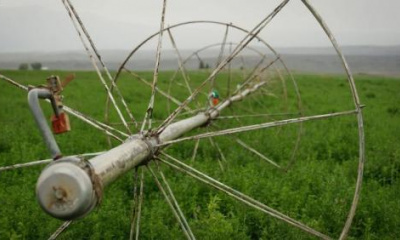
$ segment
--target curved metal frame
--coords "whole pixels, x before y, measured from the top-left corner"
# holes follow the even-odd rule
[[[358,95],[353,77],[347,62],[335,38],[325,22],[313,6],[309,2],[308,0],[301,0],[313,15],[323,29],[330,40],[341,61],[346,73],[348,82],[350,87],[357,115],[359,139],[359,161],[357,179],[356,186],[351,207],[344,227],[340,236],[340,239],[345,239],[352,223],[359,200],[361,190],[363,175],[365,160],[365,141],[363,121],[362,108]]]
[[[304,121],[357,113],[359,145],[359,158],[358,171],[356,185],[352,203],[347,219],[340,236],[340,240],[346,238],[355,214],[361,190],[365,157],[365,142],[362,109],[352,74],[344,57],[333,35],[322,18],[308,0],[301,0],[309,10],[321,26],[330,40],[337,53],[340,58],[347,75],[347,79],[350,87],[354,105],[355,105],[355,110],[324,115],[318,115],[306,117],[302,117],[297,119],[289,119],[272,123],[267,123],[256,126],[247,126],[242,128],[228,129],[210,134],[199,135],[188,138],[182,138],[175,140],[169,137],[165,138],[163,144],[160,145],[155,139],[153,147],[159,147],[166,144],[204,137],[215,136],[233,133],[241,131],[246,131],[264,128],[265,127],[278,126],[295,122],[299,123]],[[120,68],[115,76],[111,81],[113,85],[108,89],[107,87],[108,96],[114,102],[111,95],[112,89],[116,86],[115,83],[122,69],[130,58],[139,48],[153,37],[165,31],[175,27],[193,23],[212,23],[234,27],[247,33],[251,38],[255,38],[269,46],[269,45],[257,36],[259,32],[262,28],[259,26],[265,26],[271,19],[266,18],[265,22],[261,22],[255,29],[250,32],[239,28],[231,24],[209,21],[195,21],[178,24],[165,28],[161,27],[162,30],[151,36],[135,48],[128,56]],[[80,119],[89,124],[99,129],[103,130],[106,134],[114,136],[109,130],[115,131],[115,129],[92,119],[88,118],[82,114],[65,106],[65,110],[71,112]],[[251,206],[255,206],[262,211],[268,211],[267,207],[244,196],[244,200]],[[158,133],[165,136],[178,136],[173,131],[169,133],[170,129],[173,129],[174,124],[166,126]],[[198,174],[193,169],[189,169],[187,165],[179,167],[180,162],[174,160],[178,166],[168,162],[174,168],[183,170],[185,169],[195,175]],[[20,88],[27,90],[27,88],[0,74],[0,78]],[[300,228],[322,238],[329,238],[324,235],[300,225]],[[275,9],[274,14],[277,14],[289,0],[284,0],[282,4]],[[56,236],[72,222],[65,222],[55,234]],[[274,49],[270,49],[282,64],[287,71],[288,69]],[[216,182],[210,181],[217,188],[223,188],[227,187]],[[103,159],[109,152],[93,159],[93,163],[99,159]],[[298,222],[289,219],[285,219],[291,224],[297,226]],[[288,71],[295,87],[298,93],[297,85],[289,71]],[[143,142],[143,149],[148,149],[149,143]],[[64,4],[68,2],[70,0],[63,0]],[[278,218],[286,218],[280,214]],[[75,11],[70,5],[68,8]],[[301,100],[299,97],[299,104],[301,104]],[[211,112],[209,116],[213,116],[213,113]],[[272,211],[272,215],[277,214]],[[165,9],[165,0],[164,2],[164,11]],[[205,121],[203,118],[200,122]],[[204,181],[206,178],[202,176]]]

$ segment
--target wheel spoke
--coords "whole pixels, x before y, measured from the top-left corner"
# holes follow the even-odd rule
[[[224,53],[225,49],[225,47],[229,31],[229,25],[227,25],[226,28],[222,42],[220,50],[217,61],[216,67],[220,64],[223,58]]]
[[[170,94],[166,93],[157,87],[155,87],[155,90],[163,96],[167,98],[169,100],[173,102],[178,106],[182,104],[181,102],[172,96]],[[147,81],[143,78],[141,77],[137,74],[125,68],[124,67],[124,71],[128,72],[130,74],[134,77],[136,78],[145,84],[150,87],[152,87],[152,84]],[[188,107],[186,105],[185,110],[189,111],[193,111]]]
[[[156,61],[154,70],[152,87],[152,91],[147,109],[145,115],[140,131],[143,132],[146,124],[148,121],[148,129],[151,129],[152,123],[152,118],[154,107],[154,103],[156,90],[158,79],[159,68],[161,56],[162,42],[164,30],[165,20],[166,2],[168,1],[164,0],[163,0],[163,4],[161,17],[160,28],[160,32],[158,40],[156,57]]]
[[[82,31],[85,35],[91,46],[93,51],[95,54],[102,67],[106,73],[108,78],[111,83],[111,86],[110,91],[112,92],[113,88],[115,88],[118,95],[119,95],[121,103],[123,104],[127,113],[131,119],[134,125],[137,127],[137,123],[132,113],[128,107],[125,100],[122,95],[119,89],[105,64],[102,59],[102,58],[97,49],[89,34],[75,9],[70,1],[71,0],[66,0],[69,7],[69,8],[79,24],[80,27]],[[75,19],[71,18],[72,22],[73,21]],[[89,55],[90,57],[90,53],[88,53]]]
[[[242,74],[242,78],[245,79],[246,73],[245,68],[246,70],[245,65],[245,61],[243,56],[240,56],[240,64],[241,62],[240,70]]]
[[[218,151],[221,158],[221,160],[224,160],[222,161],[227,162],[226,158],[221,149],[219,146],[219,144],[215,142],[212,138],[209,138],[211,143],[217,150]]]
[[[234,115],[229,115],[219,116],[214,119],[219,120],[234,119],[247,118],[262,118],[267,117],[284,116],[288,116],[299,115],[299,113],[266,113],[264,114],[252,114]]]
[[[195,54],[196,58],[200,61],[198,62],[204,62],[200,56],[199,55],[197,51]]]
[[[222,42],[218,56],[215,68],[217,68],[220,64],[223,58],[223,57],[225,46],[227,40],[229,29],[229,25],[227,25],[225,30],[225,34],[224,34]],[[210,88],[209,93],[210,95],[214,88],[215,90],[215,80],[216,76],[214,76],[214,77],[210,79]]]
[[[251,114],[239,116],[240,115],[232,116],[228,116],[225,118],[230,119],[234,118],[240,122],[240,118],[249,116],[260,117],[284,116],[294,115],[298,115],[302,116],[302,107],[300,95],[297,85],[293,77],[289,74],[292,79],[296,94],[297,97],[299,113],[288,113],[266,114]],[[302,128],[302,123],[299,123],[299,127],[295,145],[288,165],[284,168],[287,170],[294,164],[295,160],[295,156],[300,143]],[[280,72],[278,68],[274,66],[275,69],[278,73],[279,79],[281,80],[283,91],[284,106],[288,107],[287,106],[287,92],[285,79]],[[256,154],[265,160],[276,166],[274,162],[254,149],[248,148],[247,149]],[[263,69],[265,70],[260,71],[260,75],[263,72],[278,60],[281,61],[280,57],[276,54],[276,58]],[[260,89],[265,91],[268,96],[272,94],[266,91],[268,90]],[[252,79],[252,74],[249,75],[248,80]],[[248,112],[248,109],[242,109],[247,112]],[[219,117],[216,119],[220,118],[224,119],[224,117]],[[243,144],[240,145],[246,148]],[[287,71],[286,65],[284,66]],[[256,76],[258,75],[253,75]]]
[[[280,59],[280,57],[276,57],[275,59],[270,62],[264,67],[260,69],[256,68],[254,68],[252,72],[246,77],[244,82],[240,85],[240,87],[235,90],[233,94],[233,95],[239,93],[245,87],[246,87],[253,81],[272,66]],[[261,65],[263,60],[258,63]]]
[[[186,70],[184,66],[183,60],[179,50],[177,47],[176,43],[170,29],[167,29],[168,34],[171,42],[176,53],[178,57],[179,70],[181,71],[181,74],[183,78],[188,91],[189,91],[190,94],[192,94],[192,90],[189,84],[189,80],[190,80],[188,75],[187,74]]]
[[[63,223],[49,238],[49,240],[53,240],[57,238],[62,232],[68,228],[73,221],[67,221]]]
[[[87,116],[80,112],[69,107],[65,105],[63,105],[63,109],[68,113],[76,117],[86,123],[96,128],[97,129],[104,131],[105,134],[121,142],[123,141],[122,139],[116,136],[112,133],[109,131],[113,131],[116,132],[125,137],[126,137],[130,136],[101,122]],[[25,86],[5,76],[0,74],[0,79],[2,79],[11,84],[17,87],[26,91],[29,91],[28,87]],[[50,102],[50,101],[46,99],[45,101]]]
[[[358,113],[358,110],[351,110],[347,111],[325,114],[308,116],[304,117],[289,119],[271,122],[260,124],[251,125],[240,127],[227,129],[219,131],[210,132],[188,137],[179,138],[175,140],[168,141],[158,145],[160,146],[167,145],[175,143],[189,140],[193,140],[212,137],[221,136],[225,135],[238,133],[252,131],[261,129],[274,127],[287,125],[291,124],[300,123],[307,121],[324,119],[329,118],[347,115],[356,114]]]
[[[191,162],[193,163],[197,155],[198,147],[199,147],[200,139],[197,139],[194,147],[193,154],[191,158]]]
[[[110,99],[114,107],[117,112],[119,117],[123,123],[128,132],[131,134],[131,131],[127,123],[112,94],[112,92],[105,81],[101,72],[90,50],[83,37],[85,35],[91,46],[100,63],[102,64],[103,68],[108,74],[109,80],[110,78],[111,83],[114,83],[111,76],[108,71],[101,59],[101,57],[98,53],[94,44],[84,26],[73,6],[69,0],[61,0],[63,3],[73,24],[82,43],[97,74],[107,93],[107,95]],[[129,115],[130,111],[128,108],[125,103],[125,105]],[[124,101],[121,95],[121,102],[125,102]]]
[[[15,86],[26,91],[30,90],[28,89],[29,88],[25,86],[5,76],[1,74],[0,75],[0,79],[2,79],[11,84],[14,86]]]
[[[132,215],[130,233],[130,240],[136,239],[137,240],[139,239],[140,228],[141,212],[143,202],[143,198],[144,174],[143,170],[141,171],[139,183],[139,193],[137,188],[138,176],[138,168],[135,168],[135,172],[134,177],[135,175],[134,182],[134,205],[132,211]]]
[[[32,162],[25,163],[21,163],[8,166],[0,167],[0,172],[8,170],[12,170],[20,168],[29,167],[33,166],[46,164],[51,162],[55,160],[53,159],[43,159],[45,160],[30,161]],[[71,155],[66,157],[93,157],[101,154],[105,152],[97,152],[95,153],[88,153],[76,155]]]
[[[231,90],[232,73],[232,66],[231,61],[228,65],[228,76],[227,87],[227,91],[226,96],[230,96]],[[229,54],[233,53],[232,52],[232,41],[229,45]]]
[[[286,81],[279,69],[276,66],[274,67],[276,72],[277,72],[278,77],[280,80],[282,85],[283,95],[283,107],[284,105],[286,109],[285,109],[287,112],[288,103],[287,105],[288,100],[288,96],[287,92]],[[296,93],[298,92],[297,90]]]
[[[151,167],[152,166],[146,165],[146,166],[149,170],[153,176],[154,179],[159,189],[162,193],[171,209],[173,213],[180,225],[184,233],[189,240],[191,239],[195,239],[192,232],[191,231],[186,219],[181,211],[177,202],[173,195],[172,191],[168,186],[167,188],[167,192],[159,180],[157,176]],[[159,174],[160,173],[162,171],[158,170]],[[166,185],[166,182],[163,183]],[[165,178],[163,178],[164,182]]]
[[[130,234],[130,238],[128,239],[132,240],[135,233],[136,216],[137,212],[138,200],[138,191],[137,187],[138,177],[138,168],[135,168],[134,173],[134,180],[133,199],[133,203],[131,219]]]
[[[164,153],[161,154],[170,160],[168,161],[164,160],[160,158],[159,160],[163,163],[192,177],[224,193],[245,204],[253,208],[261,211],[271,216],[283,221],[300,229],[306,232],[321,238],[324,239],[331,239],[330,237],[311,228],[300,222],[295,220],[284,214],[236,190],[218,181],[195,169],[187,165],[173,157]]]
[[[217,158],[218,163],[220,167],[221,171],[224,171],[224,168],[222,164],[221,159],[224,159],[226,163],[226,161],[225,156],[223,154],[221,150],[218,145],[214,142],[212,138],[208,138],[212,146],[216,149],[217,149],[218,152],[220,156],[220,158]]]
[[[128,137],[129,135],[118,130],[101,122],[87,116],[65,105],[64,104],[63,108],[65,111],[73,115],[84,122],[97,129],[102,131],[107,135],[121,142],[123,142],[123,140],[119,137],[109,131],[110,130],[114,131],[118,133],[124,137]]]
[[[20,168],[29,167],[33,166],[46,164],[51,162],[55,160],[53,159],[46,159],[44,160],[39,160],[26,163],[15,164],[13,165],[8,166],[0,167],[0,172],[8,170],[12,170]]]
[[[281,166],[255,149],[251,147],[247,144],[245,143],[240,139],[236,137],[235,139],[236,143],[237,143],[244,148],[249,151],[255,154],[272,165],[280,169],[281,169]],[[234,119],[238,121],[241,125],[243,125],[239,118],[238,118],[235,116],[233,116]],[[214,125],[218,128],[220,128],[220,126],[216,125]],[[195,140],[198,141],[199,139]]]
[[[236,142],[244,148],[251,152],[255,154],[272,165],[280,169],[282,167],[275,162],[259,152],[253,148],[252,148],[245,143],[241,140],[237,138],[236,137]]]
[[[160,175],[164,184],[165,185],[169,195],[170,195],[171,199],[175,206],[183,222],[183,223],[191,238],[191,239],[195,239],[195,237],[188,223],[186,218],[183,213],[177,201],[169,184],[165,176],[160,167],[158,162],[156,160],[155,164],[156,162],[158,172]]]

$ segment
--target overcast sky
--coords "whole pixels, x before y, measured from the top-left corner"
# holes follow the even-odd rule
[[[0,52],[53,51],[81,50],[82,47],[61,1],[53,0],[0,0]],[[99,49],[130,49],[150,35],[158,30],[162,0],[79,0],[72,1]],[[340,45],[400,45],[400,0],[309,0],[324,18],[338,40]],[[281,2],[276,0],[169,0],[167,4],[166,25],[192,20],[212,20],[226,22],[231,22],[249,30]],[[274,47],[323,46],[329,46],[327,39],[313,17],[303,5],[300,0],[291,0],[278,16],[264,30],[260,35]],[[176,38],[182,48],[189,48],[212,37],[219,37],[218,41],[222,41],[224,29],[213,29],[207,32],[207,26],[194,26],[203,32],[197,35],[190,31],[177,33]],[[221,33],[216,34],[217,30]]]

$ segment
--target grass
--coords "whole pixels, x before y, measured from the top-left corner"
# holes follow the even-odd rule
[[[220,162],[225,170],[221,171],[218,163],[219,153],[207,139],[200,142],[198,154],[194,162],[190,162],[194,142],[185,142],[167,149],[169,153],[214,177],[268,205],[332,237],[338,237],[350,207],[357,172],[358,146],[356,116],[346,116],[331,119],[304,123],[301,140],[295,163],[288,172],[283,173],[237,145],[232,137],[216,137],[215,141],[224,153],[227,162]],[[349,235],[349,239],[394,239],[400,235],[400,185],[399,181],[400,171],[400,136],[399,79],[364,75],[355,76],[361,102],[366,106],[364,110],[367,160],[360,203]],[[189,222],[198,239],[313,239],[309,235],[267,215],[236,202],[229,197],[171,169],[162,167]],[[63,223],[46,215],[36,203],[34,190],[36,181],[43,166],[0,172],[0,239],[45,239]],[[26,99],[26,93],[0,81],[0,166],[46,158],[49,156],[29,111]],[[105,190],[104,200],[101,206],[88,216],[73,223],[69,229],[61,235],[61,239],[81,238],[88,239],[126,239],[129,235],[133,186],[133,174],[126,174]],[[319,114],[353,109],[350,92],[344,77],[339,75],[316,75],[296,74],[304,108],[304,115]],[[183,235],[152,178],[146,170],[141,235],[143,239],[184,239]],[[77,72],[77,77],[64,92],[66,105],[103,121],[105,93],[94,72]],[[238,134],[241,139],[282,165],[289,164],[299,127],[292,126]],[[65,155],[88,152],[102,151],[109,148],[103,133],[70,116],[73,131],[55,137]],[[283,90],[279,84],[270,84],[266,87],[273,95],[267,96],[258,94],[240,103],[240,109],[273,113],[298,111],[292,85],[288,85],[289,98],[285,102],[279,93]],[[133,110],[137,119],[142,119],[147,105],[147,99],[150,89],[124,75],[120,80],[121,88],[128,104]],[[42,84],[48,73],[39,71],[2,71],[1,73],[27,85]],[[155,119],[164,119],[173,107],[161,98],[156,98]],[[160,88],[166,91],[172,72],[163,72],[160,76]],[[206,72],[193,72],[191,80],[194,86],[204,79]],[[182,102],[187,95],[184,88],[176,87],[174,96]],[[238,126],[234,121],[215,123],[221,128]],[[272,120],[263,118],[244,121],[248,124]],[[47,103],[42,103],[46,116],[50,116],[51,110]],[[112,123],[117,121],[116,112],[110,111]],[[209,126],[196,132],[215,130],[215,126]],[[141,76],[150,79],[151,73],[143,72]],[[66,76],[67,72],[53,72],[61,76]],[[227,116],[238,110],[227,110]],[[223,75],[217,81],[225,81]],[[189,106],[195,108],[196,102]]]

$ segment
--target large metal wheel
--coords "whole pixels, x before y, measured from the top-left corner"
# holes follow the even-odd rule
[[[338,106],[330,112],[319,112],[302,99],[298,85],[279,54],[264,40],[258,35],[289,1],[284,1],[253,29],[247,30],[233,24],[208,21],[192,21],[166,27],[164,20],[165,10],[165,0],[163,6],[160,31],[147,38],[129,54],[114,76],[108,70],[82,22],[69,0],[64,0],[64,4],[92,62],[106,92],[105,122],[85,115],[64,105],[66,111],[107,136],[111,150],[106,152],[78,154],[79,159],[97,157],[84,161],[94,187],[95,200],[91,204],[98,203],[115,189],[106,190],[106,186],[127,172],[117,161],[107,166],[114,175],[107,175],[108,170],[100,174],[97,167],[130,143],[137,141],[150,150],[129,167],[134,176],[133,183],[118,185],[123,187],[117,192],[132,193],[131,202],[125,203],[132,212],[126,212],[123,219],[130,219],[126,233],[132,239],[155,237],[149,222],[157,218],[151,206],[158,206],[159,199],[164,199],[172,213],[166,224],[172,232],[180,228],[188,239],[205,236],[202,221],[198,216],[200,209],[216,215],[215,222],[224,222],[224,215],[233,215],[249,211],[249,218],[262,212],[274,227],[291,226],[300,234],[304,233],[324,239],[332,237],[346,238],[357,206],[362,180],[364,160],[364,136],[361,107],[352,76],[332,34],[313,7],[306,0],[302,0],[327,34],[343,63],[350,91],[344,94],[349,100],[349,106]],[[332,199],[332,208],[350,209],[346,217],[340,215],[333,221],[344,222],[342,229],[330,229],[315,225],[311,215],[306,223],[296,220],[300,213],[287,206],[279,206],[279,193],[262,185],[269,181],[285,181],[296,175],[289,174],[297,167],[303,171],[301,162],[293,163],[301,146],[300,139],[311,135],[301,136],[307,126],[318,125],[313,129],[325,129],[327,133],[330,127],[340,127],[340,124],[353,124],[358,138],[358,171],[351,203],[334,206],[338,199]],[[204,34],[212,28],[219,29],[220,36],[212,36],[204,42],[203,47],[189,52],[180,48],[178,35],[187,37]],[[8,166],[0,167],[1,177],[7,178],[7,184],[14,186],[13,179],[19,179],[20,172],[7,171],[23,167],[45,164],[54,161],[50,159]],[[153,74],[137,70],[136,66],[141,64],[140,51],[155,56]],[[75,221],[75,215],[68,218],[50,237],[55,238]],[[196,201],[205,201],[203,187],[193,187],[195,183],[210,185],[209,202],[192,203]],[[29,89],[25,86],[1,74],[0,78],[24,90]],[[317,204],[319,196],[316,192],[314,196],[302,196],[304,200]],[[85,228],[85,218],[76,222],[79,231]],[[291,191],[293,196],[298,195],[295,187],[288,189],[286,185],[281,191]],[[46,168],[45,174],[52,173],[57,163]],[[227,202],[223,210],[217,211],[219,201]],[[310,181],[329,181],[322,175]],[[112,211],[111,203],[106,201],[108,211]],[[26,196],[27,201],[34,201],[32,195]],[[347,202],[352,197],[340,195]],[[92,210],[86,210],[78,217],[82,217]],[[152,44],[155,50],[151,53],[144,49],[151,49]],[[306,184],[303,179],[299,179],[299,185]],[[236,201],[243,203],[247,207],[243,208]],[[248,181],[240,181],[251,177],[255,179]],[[136,159],[132,154],[127,160]],[[130,149],[126,149],[126,154],[131,154]],[[8,201],[5,207],[12,208]],[[9,221],[18,221],[11,216]],[[307,145],[308,150],[316,149]],[[175,217],[176,223],[170,223]],[[178,185],[185,189],[177,189]]]

